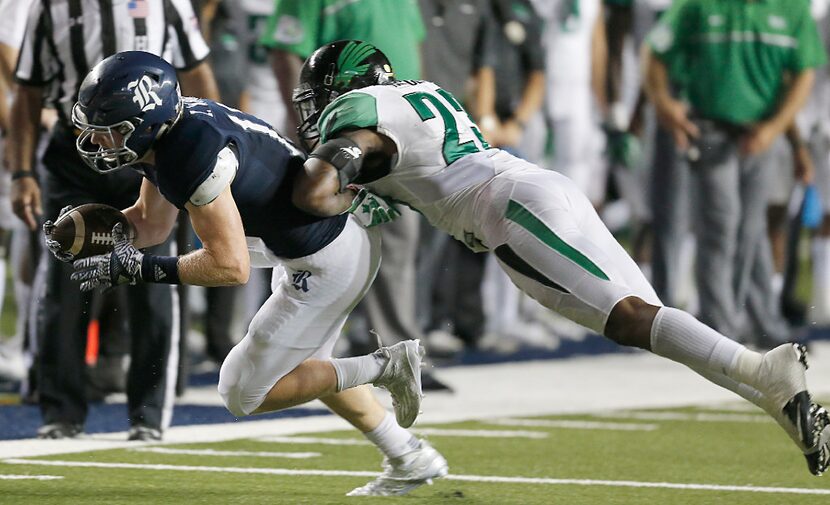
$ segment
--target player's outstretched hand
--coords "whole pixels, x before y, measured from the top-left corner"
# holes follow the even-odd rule
[[[47,247],[56,259],[65,262],[69,262],[74,260],[74,254],[63,250],[59,242],[52,237],[55,229],[55,223],[51,220],[47,220],[43,225],[43,230]],[[58,216],[58,220],[72,209],[72,205],[69,205],[62,208]]]
[[[348,212],[352,213],[364,227],[369,228],[374,226],[392,221],[401,215],[399,210],[393,205],[393,200],[382,197],[371,192],[365,188],[361,188],[353,200]]]
[[[72,280],[81,281],[81,291],[88,291],[98,287],[109,288],[113,286],[124,284],[135,285],[141,278],[141,266],[144,255],[134,247],[125,231],[122,223],[117,223],[112,230],[112,236],[115,247],[111,253],[89,257],[75,261],[73,265],[75,271],[71,276]]]

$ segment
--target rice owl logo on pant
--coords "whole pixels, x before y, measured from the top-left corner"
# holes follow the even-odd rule
[[[145,75],[139,79],[128,84],[127,88],[134,91],[133,101],[137,103],[141,108],[142,112],[155,109],[156,105],[162,105],[162,101],[154,90],[155,83],[149,76]]]

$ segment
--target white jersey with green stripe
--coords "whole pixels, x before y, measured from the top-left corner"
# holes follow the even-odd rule
[[[376,193],[402,202],[423,214],[433,225],[446,231],[475,249],[484,249],[469,240],[470,218],[466,202],[472,191],[488,181],[496,174],[492,163],[474,163],[473,159],[485,159],[494,152],[483,138],[478,128],[457,100],[449,93],[433,83],[424,81],[396,81],[389,84],[369,87],[347,93],[339,97],[326,107],[318,123],[322,143],[344,130],[359,128],[374,128],[380,133],[390,138],[397,146],[397,156],[393,159],[388,171],[365,185]]]

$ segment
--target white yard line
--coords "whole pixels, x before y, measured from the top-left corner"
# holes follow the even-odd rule
[[[161,454],[175,454],[205,456],[232,457],[246,457],[250,456],[255,457],[265,457],[295,459],[307,459],[319,457],[323,454],[316,452],[272,452],[250,451],[230,451],[206,449],[180,449],[157,447],[146,447],[133,449],[131,451],[142,452],[147,452]]]
[[[594,417],[632,419],[650,421],[686,421],[709,422],[727,422],[750,423],[773,423],[774,421],[771,417],[764,415],[721,413],[696,413],[674,412],[650,411],[646,412],[620,412],[598,413],[593,414]]]
[[[65,478],[62,476],[40,475],[6,475],[0,474],[0,480],[59,480]]]
[[[444,477],[448,480],[474,482],[518,484],[595,486],[641,488],[658,488],[684,490],[694,490],[726,492],[744,492],[811,495],[830,495],[830,489],[791,488],[787,487],[741,486],[691,483],[651,482],[586,479],[568,479],[465,475],[451,475]],[[365,477],[376,477],[379,472],[363,471],[316,470],[305,470],[270,468],[248,468],[150,464],[105,463],[74,461],[7,459],[3,463],[14,465],[39,465],[57,467],[73,467],[167,471],[229,473],[298,476]]]
[[[256,439],[257,441],[264,442],[295,444],[312,444],[333,445],[346,446],[371,445],[371,443],[364,439],[351,439],[329,438],[307,437],[281,436],[264,436]]]
[[[517,419],[512,418],[483,421],[484,423],[505,426],[536,427],[587,430],[635,431],[652,431],[656,430],[660,427],[656,424],[640,423],[622,423],[569,420]]]
[[[521,438],[540,439],[549,437],[546,432],[538,431],[508,430],[482,430],[460,429],[438,429],[428,428],[420,429],[416,428],[410,430],[417,434],[430,436],[449,437],[468,437],[491,438]]]

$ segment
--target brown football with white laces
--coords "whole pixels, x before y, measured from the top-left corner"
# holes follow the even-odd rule
[[[61,216],[55,223],[51,238],[60,244],[61,251],[72,253],[74,260],[111,252],[113,248],[112,230],[116,223],[122,223],[130,239],[134,238],[135,234],[126,216],[119,210],[108,205],[93,203],[78,206]]]

